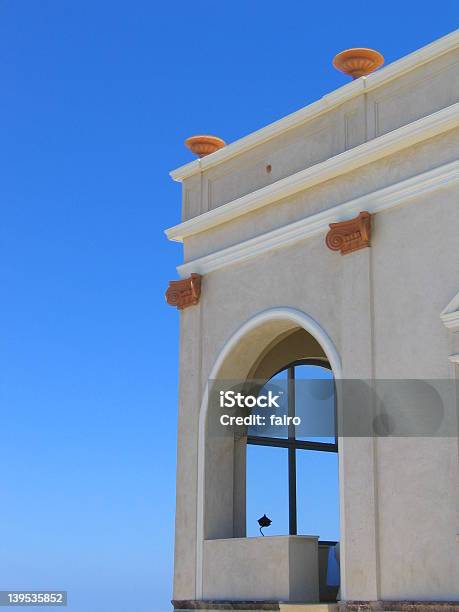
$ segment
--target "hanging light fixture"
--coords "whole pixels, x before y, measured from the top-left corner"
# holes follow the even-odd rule
[[[258,519],[258,523],[260,527],[259,529],[262,536],[264,536],[262,529],[270,526],[272,522],[266,515],[265,513],[261,518]]]

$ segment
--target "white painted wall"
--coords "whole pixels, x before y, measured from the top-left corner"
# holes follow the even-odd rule
[[[459,186],[453,175],[429,192],[420,192],[374,217],[372,247],[343,257],[325,247],[323,230],[285,246],[254,252],[250,259],[226,265],[204,276],[200,304],[181,312],[178,466],[174,599],[200,599],[208,577],[204,568],[203,540],[215,529],[214,516],[224,516],[221,538],[231,536],[232,509],[225,515],[225,507],[232,504],[231,444],[221,451],[218,461],[206,465],[203,456],[205,389],[210,375],[244,375],[273,337],[296,323],[261,315],[277,308],[293,309],[313,321],[336,355],[341,376],[353,378],[455,378],[458,369],[447,358],[459,350],[459,334],[444,327],[439,315],[459,289]],[[342,598],[358,600],[391,599],[450,600],[459,598],[458,437],[446,439],[340,439],[340,474],[342,529]],[[459,91],[459,52],[453,47],[447,53],[356,96],[328,113],[184,180],[184,220],[231,203],[233,199],[309,167],[345,151],[453,104]],[[185,261],[192,261],[360,197],[360,211],[376,191],[458,160],[459,130],[451,128],[387,156],[184,239]],[[246,324],[248,335],[225,350]],[[267,162],[274,167],[270,176],[264,174]],[[259,327],[248,324],[261,316]],[[220,451],[208,448],[208,458]]]
[[[203,598],[207,600],[247,601],[278,600],[296,602],[316,602],[319,596],[318,538],[310,536],[265,536],[267,537],[206,540],[204,544],[204,575]],[[292,571],[293,566],[297,571]]]

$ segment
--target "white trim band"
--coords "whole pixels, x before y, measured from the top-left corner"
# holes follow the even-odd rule
[[[397,129],[294,174],[207,212],[166,230],[167,237],[171,240],[182,242],[187,237],[204,231],[290,196],[318,184],[352,171],[447,131],[459,127],[459,102],[446,108]]]
[[[431,192],[442,187],[453,185],[459,181],[459,161],[455,161],[390,186],[338,205],[334,207],[242,242],[178,266],[177,270],[182,277],[186,277],[192,272],[206,274],[232,264],[239,263],[271,250],[287,246],[297,242],[327,231],[330,223],[345,220],[351,218],[364,209],[372,213],[380,212],[404,204],[411,199],[427,192]],[[441,315],[444,321],[444,317],[449,315]],[[459,317],[459,313],[455,313]]]
[[[390,64],[374,73],[351,82],[324,96],[319,100],[291,114],[232,143],[212,154],[184,165],[169,173],[175,181],[180,181],[202,171],[207,170],[249,150],[289,130],[297,127],[325,113],[342,104],[346,101],[385,84],[457,48],[459,44],[459,30],[456,30],[437,40]]]

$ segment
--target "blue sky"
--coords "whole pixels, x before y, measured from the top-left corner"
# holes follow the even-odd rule
[[[382,51],[388,63],[453,30],[459,21],[458,1],[367,3],[285,1],[171,2],[95,0],[0,1],[0,166],[2,326],[1,374],[1,488],[0,589],[68,589],[70,612],[164,612],[170,609],[173,540],[178,323],[177,312],[165,305],[163,294],[181,256],[181,247],[167,242],[162,230],[179,222],[181,188],[168,177],[168,171],[192,159],[182,140],[196,132],[210,132],[232,141],[311,102],[348,81],[330,66],[334,53],[351,46],[370,46]]]

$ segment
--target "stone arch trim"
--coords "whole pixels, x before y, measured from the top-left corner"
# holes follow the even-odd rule
[[[277,307],[260,312],[249,319],[227,340],[220,352],[208,376],[208,380],[215,380],[224,362],[238,343],[246,334],[265,323],[279,321],[286,321],[295,324],[309,332],[320,344],[326,355],[336,379],[342,378],[342,369],[340,356],[332,340],[322,327],[313,318],[301,311],[290,307]],[[197,493],[196,542],[196,599],[201,599],[203,590],[203,554],[204,532],[204,484],[206,422],[208,406],[208,381],[205,388],[199,414],[198,440]]]

